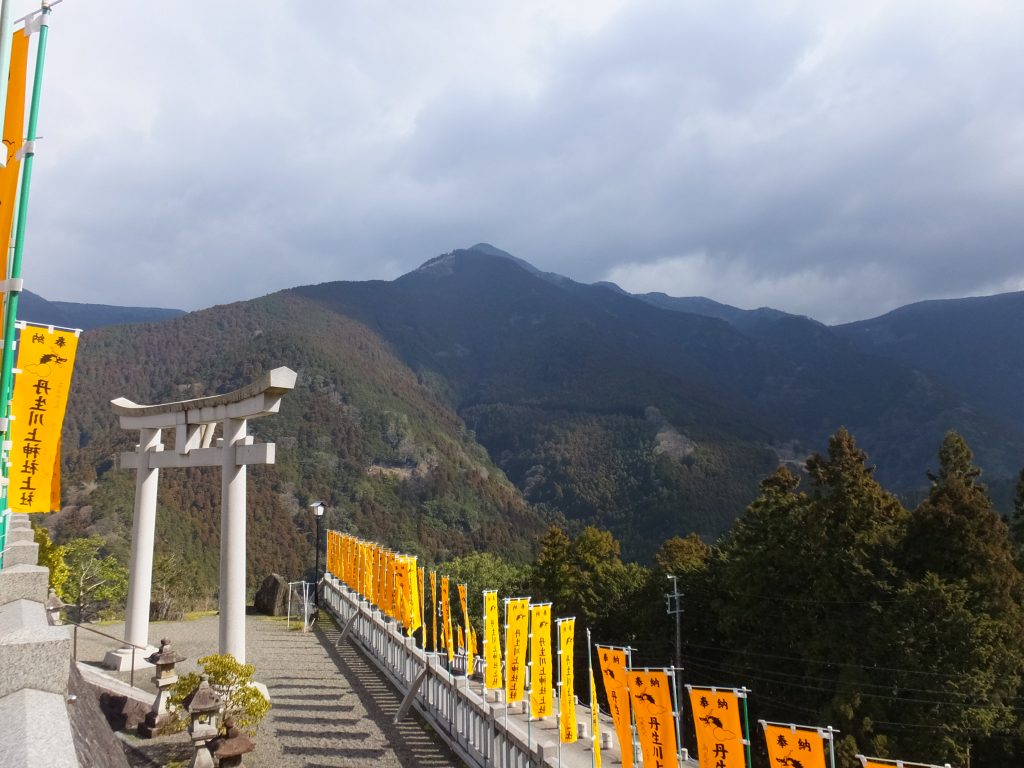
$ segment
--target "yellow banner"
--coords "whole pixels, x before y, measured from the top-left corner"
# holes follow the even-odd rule
[[[570,618],[558,621],[559,635],[559,717],[560,739],[561,743],[574,743],[577,739],[577,727],[574,688],[574,635],[575,619]]]
[[[409,618],[407,633],[410,636],[422,626],[422,621],[420,591],[420,580],[415,557],[409,555],[406,559],[406,571],[405,576],[407,593],[407,607]]]
[[[369,543],[364,543],[362,548],[363,558],[363,574],[362,595],[372,603],[373,602],[373,549]]]
[[[438,639],[437,635],[438,625],[438,602],[437,579],[437,575],[435,571],[431,571],[429,575],[432,597],[431,619],[432,635],[432,639],[431,650],[438,651]]]
[[[535,719],[550,716],[553,711],[553,692],[551,622],[551,603],[534,605],[530,606],[530,651],[531,661],[530,688],[531,694],[530,698],[531,714]]]
[[[497,591],[489,590],[484,593],[485,645],[484,651],[486,663],[484,685],[486,689],[495,690],[502,688],[500,634]]]
[[[465,638],[463,629],[461,625],[455,624],[456,634],[456,650],[459,652],[464,652],[466,648]]]
[[[740,697],[733,688],[697,688],[687,685],[687,689],[690,693],[690,706],[693,713],[693,727],[697,734],[697,760],[702,765],[720,765],[724,768],[746,768],[747,762],[743,742],[743,726]]]
[[[524,689],[528,640],[529,598],[513,598],[506,601],[506,644],[505,648],[506,668],[506,703],[515,703],[522,700]]]
[[[642,752],[644,766],[660,766],[664,768],[679,768],[678,755],[671,689],[671,678],[665,670],[628,670],[629,695],[635,712],[636,729]],[[717,767],[721,764],[713,761],[700,765]]]
[[[769,759],[772,766],[788,766],[797,765],[803,768],[826,768],[825,746],[821,731],[817,729],[800,727],[793,725],[779,725],[762,722]]]
[[[447,655],[449,664],[453,664],[455,652],[451,616],[450,591],[449,576],[443,576],[441,580],[441,594],[442,628],[443,640]]]
[[[21,372],[15,376],[12,405],[10,468],[8,502],[13,512],[48,512],[60,509],[60,437],[70,386],[78,340],[74,332],[50,330],[44,327],[28,325],[21,331],[18,347],[17,366]]]
[[[477,637],[475,630],[470,623],[467,628],[467,676],[472,676],[474,672],[475,659],[478,654]]]
[[[602,768],[600,741],[600,731],[599,710],[595,680],[592,669],[589,673],[591,713],[591,741],[594,760],[594,764],[593,768]]]
[[[472,655],[468,647],[470,627],[468,608],[467,586],[464,584],[458,584],[457,589],[462,616],[462,623],[465,628],[465,642],[462,647],[467,651],[467,676],[472,675]]]
[[[21,161],[16,155],[24,144],[24,121],[26,94],[26,84],[29,38],[20,30],[15,32],[12,41],[6,109],[3,127],[3,142],[6,148],[6,167],[0,170],[0,279],[6,278],[8,271],[8,256],[15,210]],[[4,333],[0,327],[0,336]]]
[[[600,668],[606,696],[618,739],[623,768],[633,768],[632,734],[629,695],[626,676],[626,650],[619,648],[597,646]]]
[[[419,600],[419,610],[421,634],[422,648],[425,650],[427,646],[426,639],[426,626],[427,616],[426,612],[424,584],[425,578],[425,568],[419,567],[417,570],[417,585]]]

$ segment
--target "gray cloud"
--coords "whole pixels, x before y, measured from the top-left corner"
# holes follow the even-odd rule
[[[198,307],[255,296],[288,286],[334,279],[392,278],[443,251],[484,239],[548,269],[585,281],[611,278],[631,290],[703,295],[744,306],[769,305],[834,321],[865,317],[917,299],[1024,288],[1020,204],[1024,190],[1023,11],[1011,2],[773,3],[751,0],[485,4],[454,0],[425,7],[411,3],[329,3],[313,12],[285,0],[210,5],[186,0],[172,5],[95,0],[56,6],[43,96],[42,141],[33,184],[26,272],[29,288],[54,299]]]

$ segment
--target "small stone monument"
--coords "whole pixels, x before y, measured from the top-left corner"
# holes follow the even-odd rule
[[[176,664],[186,659],[178,655],[172,650],[170,642],[166,638],[161,640],[161,644],[159,650],[147,657],[146,661],[154,665],[156,670],[152,680],[157,688],[157,693],[153,704],[143,723],[139,724],[139,734],[147,738],[152,738],[171,717],[167,704],[171,687],[179,680],[174,668]]]
[[[242,765],[242,755],[253,751],[255,747],[251,739],[238,729],[231,718],[227,718],[224,723],[226,730],[226,735],[216,739],[211,743],[210,748],[219,761],[219,767],[224,768],[234,768]]]
[[[190,717],[188,731],[193,743],[194,754],[188,768],[214,768],[214,761],[207,744],[218,734],[218,715],[223,705],[223,700],[209,684],[207,675],[202,675],[199,687],[182,703]]]

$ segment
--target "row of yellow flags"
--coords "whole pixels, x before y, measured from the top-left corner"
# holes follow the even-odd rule
[[[6,438],[10,441],[7,491],[8,507],[15,512],[47,512],[60,509],[60,487],[61,433],[80,331],[20,323],[10,421]],[[11,240],[22,166],[21,155],[25,139],[25,115],[30,27],[13,32],[7,95],[3,124],[3,140],[6,150],[6,164],[0,170],[0,243],[9,244]],[[1,279],[9,278],[10,272],[7,247],[0,247]],[[0,340],[5,325],[0,317]]]
[[[394,553],[377,544],[335,531],[328,531],[327,571],[404,626],[409,635],[421,630],[422,646],[444,651],[451,665],[457,653],[452,628],[449,578],[442,575],[439,601],[437,573],[417,566],[415,556]],[[540,718],[553,715],[554,693],[551,603],[532,604],[529,597],[505,598],[504,679],[497,591],[484,590],[483,680],[485,689],[505,691],[506,704],[521,702],[527,691],[527,669],[531,678],[529,688],[531,717]],[[645,765],[654,768],[678,768],[680,750],[673,669],[631,668],[629,648],[596,645],[599,667],[619,745],[632,745],[634,727]],[[699,764],[716,768],[748,768],[749,758],[745,724],[747,689],[686,686],[693,714]],[[771,765],[827,768],[826,743],[834,737],[831,729],[761,721]],[[569,744],[577,740],[573,661],[575,632],[575,619],[555,619],[558,632],[559,689],[558,712],[560,742]],[[466,584],[456,584],[463,623],[456,626],[459,653],[465,652],[467,676],[472,675],[479,648],[469,617]],[[591,736],[595,767],[601,768],[595,677],[590,671]],[[863,768],[940,768],[924,764],[860,756]],[[632,748],[621,750],[622,768],[633,768]],[[430,584],[429,623],[424,584]]]

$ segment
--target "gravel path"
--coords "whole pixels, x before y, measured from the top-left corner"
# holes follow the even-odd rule
[[[253,768],[330,768],[368,765],[437,768],[463,765],[413,712],[396,725],[391,722],[401,700],[397,693],[369,661],[349,643],[334,647],[340,631],[324,611],[321,624],[311,634],[288,629],[282,620],[253,615],[247,618],[248,660],[257,667],[256,679],[268,686],[273,706],[261,725],[255,741],[258,749],[244,761]],[[195,668],[195,660],[217,647],[218,618],[214,616],[191,621],[153,623],[150,636],[169,638],[176,652],[189,658],[179,666],[183,673]],[[191,752],[184,734],[150,741],[125,736],[130,762],[136,766],[162,766],[171,760],[189,759]],[[97,662],[113,644],[110,640],[79,631],[79,660]],[[152,689],[151,670],[136,672],[136,686]],[[120,636],[124,629],[120,624],[100,628],[111,635]],[[126,680],[128,672],[118,675]]]

